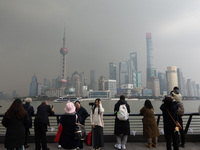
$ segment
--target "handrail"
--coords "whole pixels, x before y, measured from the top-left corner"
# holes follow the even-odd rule
[[[190,128],[192,122],[197,132],[200,133],[200,117],[199,113],[185,113],[183,117],[184,123],[185,124],[185,128],[183,127],[185,134],[187,134]],[[129,121],[130,119],[130,124],[136,128],[135,126],[137,126],[141,131],[142,133],[142,115],[138,113],[130,113],[129,116],[130,116]],[[113,130],[115,113],[104,113],[105,127],[109,128],[109,132],[107,133],[111,133],[110,130],[114,131]],[[58,126],[59,122],[59,120],[62,114],[56,114],[52,116],[50,116],[50,122],[54,122],[52,123],[56,126]],[[161,122],[162,118],[162,113],[159,113],[155,114],[155,116],[157,118],[157,122],[158,126],[164,124]],[[91,126],[90,125],[89,119],[87,119],[86,122],[86,128],[89,130]],[[0,130],[5,130],[5,129],[0,123]],[[5,114],[0,114],[0,117],[3,117],[4,115]],[[52,118],[55,117],[56,117],[56,120]],[[35,114],[32,116],[35,117]],[[193,119],[193,122],[192,121]]]

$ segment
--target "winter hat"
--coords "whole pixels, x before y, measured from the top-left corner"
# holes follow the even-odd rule
[[[31,103],[32,102],[32,98],[26,98],[25,101],[27,103]]]
[[[74,113],[75,111],[75,107],[73,103],[72,102],[68,102],[67,104],[66,102],[66,107],[64,109],[66,113]]]

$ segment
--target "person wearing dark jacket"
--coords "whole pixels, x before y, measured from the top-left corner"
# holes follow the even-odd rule
[[[78,146],[79,140],[76,140],[74,135],[75,129],[75,124],[78,118],[78,117],[75,113],[75,107],[73,103],[72,102],[68,102],[67,104],[66,102],[66,107],[64,108],[65,114],[62,115],[60,119],[60,124],[63,128],[59,141],[59,145],[60,144],[62,148],[66,149],[75,150]]]
[[[182,96],[179,92],[179,88],[176,86],[172,89],[174,90],[170,92],[171,98],[175,100],[177,100],[175,101],[179,104],[177,105],[182,105],[183,106],[182,100]],[[179,140],[179,146],[184,147],[185,147],[185,135],[183,127],[183,123],[182,116],[180,115],[178,115],[178,120],[180,124],[182,127],[182,128],[180,131],[179,129],[181,140]]]
[[[2,121],[2,125],[7,128],[5,138],[5,148],[7,148],[9,150],[13,150],[16,148],[17,150],[21,150],[25,149],[23,147],[25,140],[25,127],[29,122],[29,120],[28,115],[26,111],[23,107],[21,99],[17,98],[12,104],[5,114]]]
[[[49,148],[47,148],[46,137],[47,125],[50,126],[48,115],[54,115],[54,108],[51,108],[48,104],[48,102],[42,102],[42,104],[38,106],[37,111],[37,112],[34,122],[35,141],[35,150],[40,150],[41,148],[40,141],[42,144],[42,150],[49,150]]]
[[[119,110],[120,105],[125,105],[127,109],[127,112],[130,113],[130,108],[129,104],[125,101],[125,96],[121,95],[120,98],[120,100],[115,104],[114,111],[116,115],[115,120],[114,134],[116,135],[117,142],[118,143],[114,145],[115,148],[120,149],[126,149],[126,144],[128,137],[129,134],[130,136],[130,126],[129,119],[128,119],[124,121],[125,120],[119,120],[117,116],[117,113]]]
[[[25,128],[26,137],[24,145],[25,148],[27,148],[31,146],[27,145],[27,141],[28,137],[30,134],[30,133],[29,129],[32,128],[32,117],[34,114],[34,109],[32,105],[31,107],[30,103],[32,102],[32,99],[31,98],[26,98],[25,100],[25,104],[23,104],[24,109],[26,110],[29,118],[29,122],[27,126]]]
[[[89,115],[87,111],[84,107],[81,106],[80,101],[76,101],[75,103],[76,109],[76,113],[80,115],[81,121],[80,123],[83,125],[85,125],[85,121],[86,119]],[[80,149],[84,148],[83,147],[83,143],[81,139],[78,147]]]
[[[174,150],[178,150],[179,149],[178,140],[179,136],[178,138],[178,133],[176,129],[176,125],[170,116],[171,113],[171,115],[176,122],[178,120],[177,116],[176,111],[177,113],[178,106],[176,101],[172,101],[174,100],[170,97],[165,97],[163,100],[164,103],[160,106],[160,108],[163,114],[164,131],[166,142],[166,144],[167,150],[171,150],[171,140],[172,138]]]
[[[76,113],[78,113],[79,114],[81,118],[81,122],[79,122],[83,125],[85,125],[85,121],[86,119],[89,115],[87,111],[84,107],[81,106],[80,101],[76,101],[75,103],[76,109]]]

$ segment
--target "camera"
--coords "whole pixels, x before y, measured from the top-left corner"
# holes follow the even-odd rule
[[[94,102],[91,102],[90,101],[89,106],[92,106],[96,104]]]

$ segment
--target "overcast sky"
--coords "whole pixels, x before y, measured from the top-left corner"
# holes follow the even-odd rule
[[[5,0],[1,0],[0,5],[0,87],[0,91],[11,94],[14,89],[21,96],[25,96],[29,94],[29,89],[32,76],[36,75],[39,83],[43,83],[43,79],[46,78],[50,80],[60,75],[60,65],[61,63],[59,50],[62,46],[62,41],[65,23],[66,29],[66,47],[69,51],[66,57],[67,61],[67,76],[71,76],[74,71],[84,72],[89,82],[89,74],[91,69],[96,69],[96,81],[101,74],[108,78],[108,68],[109,62],[115,62],[118,67],[119,62],[128,60],[130,52],[138,52],[138,65],[139,71],[142,71],[143,80],[143,86],[145,86],[146,72],[146,40],[145,36],[146,32],[151,32],[152,36],[154,51],[154,60],[157,71],[165,72],[167,66],[176,66],[182,69],[184,78],[193,80],[197,83],[200,83],[200,70],[198,66],[200,63],[200,1],[196,0],[128,0],[79,0]]]

